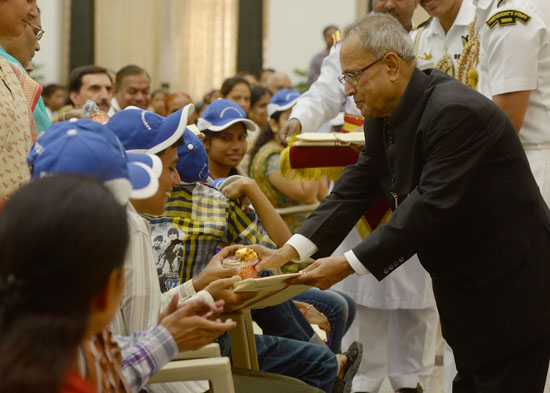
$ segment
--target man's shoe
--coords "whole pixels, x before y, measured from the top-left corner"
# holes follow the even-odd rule
[[[423,393],[423,389],[421,385],[419,384],[418,383],[416,388],[403,388],[399,389],[396,393]]]

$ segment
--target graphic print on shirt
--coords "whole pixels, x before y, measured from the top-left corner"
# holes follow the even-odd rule
[[[152,227],[153,253],[155,258],[161,291],[164,292],[178,285],[182,263],[183,255],[183,248],[182,244],[185,234],[177,228],[167,223],[163,223]]]

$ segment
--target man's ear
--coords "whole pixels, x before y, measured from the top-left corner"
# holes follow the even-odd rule
[[[384,65],[388,74],[390,81],[395,82],[399,78],[400,70],[401,65],[399,56],[392,52],[388,52],[385,56],[383,60]]]

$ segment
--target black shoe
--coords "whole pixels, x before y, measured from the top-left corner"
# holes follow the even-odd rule
[[[353,379],[358,370],[362,358],[363,348],[362,344],[358,342],[353,342],[348,349],[344,354],[347,358],[347,362],[344,366],[344,377],[341,379],[337,378],[334,386],[333,393],[351,393],[352,383]]]
[[[399,389],[396,393],[423,393],[423,389],[421,385],[419,384],[418,383],[416,388],[403,388]]]

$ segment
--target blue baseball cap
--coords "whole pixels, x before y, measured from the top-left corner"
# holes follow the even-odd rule
[[[153,171],[152,167],[159,164],[162,169],[162,164],[158,157],[150,155],[139,155],[146,157],[128,156],[115,145],[113,139],[108,138],[109,134],[116,139],[112,133],[99,123],[92,121],[84,122],[80,118],[78,122],[68,122],[57,123],[48,129],[46,133],[35,142],[27,159],[32,168],[32,177],[36,178],[61,173],[74,173],[86,175],[99,179],[110,189],[122,205],[130,199],[144,199],[153,196],[158,190],[158,177]],[[67,123],[72,127],[67,127]]]
[[[120,140],[125,149],[130,152],[156,154],[175,144],[182,136],[186,126],[188,115],[194,111],[194,104],[189,104],[183,108],[164,118],[156,113],[131,106],[114,114],[106,125]]]
[[[234,124],[241,122],[248,131],[255,131],[259,128],[252,120],[248,119],[246,114],[242,108],[236,103],[227,99],[219,98],[210,104],[199,118],[197,124],[199,131],[207,130],[216,132],[224,130]]]
[[[208,156],[204,146],[200,138],[193,133],[189,128],[186,128],[183,135],[184,143],[177,148],[177,151],[179,162],[175,165],[182,181],[186,183],[193,183],[205,181],[209,177]]]
[[[101,135],[116,149],[117,149],[124,158],[131,162],[141,162],[150,167],[158,178],[162,172],[162,162],[155,156],[147,154],[134,154],[126,152],[120,141],[114,133],[105,126],[97,127],[98,122],[92,120],[86,119],[71,118],[70,120],[56,123],[40,136],[40,142],[36,147],[43,145],[49,145],[52,140],[64,135],[68,130],[75,129],[95,133]],[[37,152],[33,147],[27,158],[28,163],[32,161]]]
[[[298,91],[291,89],[283,89],[274,94],[270,100],[268,106],[267,105],[268,116],[270,120],[274,113],[284,111],[294,106],[297,100],[300,96],[300,93]]]
[[[49,127],[46,132],[40,135],[39,139],[41,144],[47,145],[51,143],[51,140],[55,139],[61,136],[65,135],[66,131],[73,129],[95,133],[101,135],[108,140],[110,144],[118,150],[122,156],[126,157],[126,153],[121,143],[114,133],[104,126],[99,127],[97,126],[98,122],[88,119],[71,118],[70,120],[56,123]],[[32,148],[27,160],[32,160],[37,151]]]

